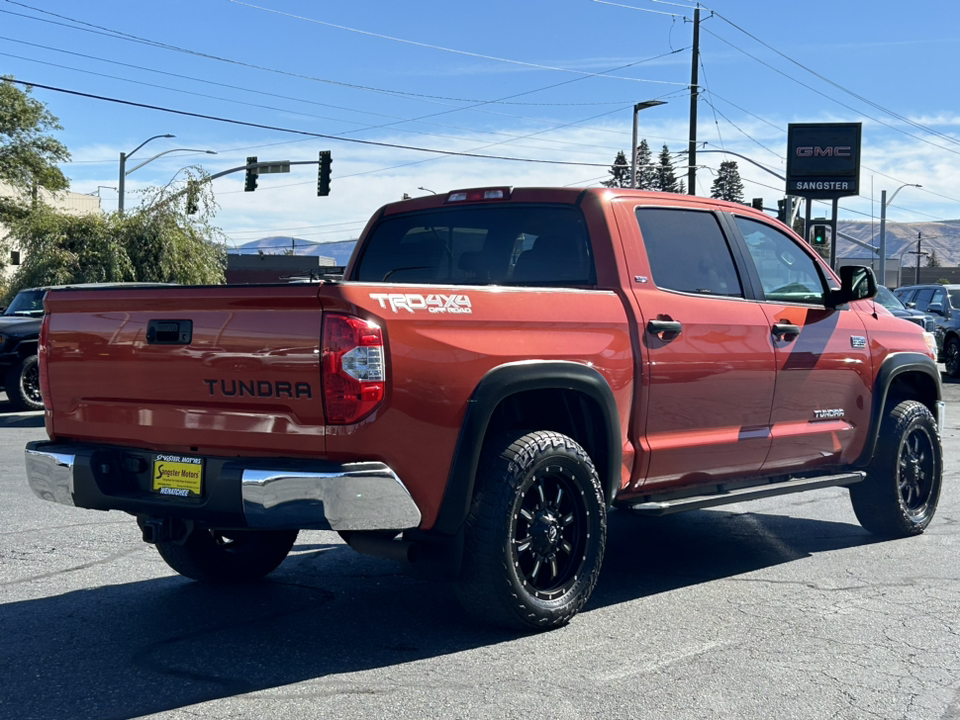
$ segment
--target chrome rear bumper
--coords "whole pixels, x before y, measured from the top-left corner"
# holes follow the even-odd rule
[[[111,509],[161,517],[182,517],[219,524],[233,523],[238,526],[260,529],[286,528],[348,530],[403,530],[419,527],[422,515],[406,487],[390,467],[380,462],[362,462],[341,464],[286,460],[271,469],[269,460],[226,459],[215,476],[207,478],[210,507],[217,506],[216,522],[203,512],[208,498],[187,501],[155,494],[141,484],[110,476],[102,459],[103,452],[130,453],[125,449],[103,449],[95,446],[34,442],[27,445],[25,456],[27,480],[34,493],[40,498],[66,505],[104,510]],[[282,469],[283,464],[289,467],[301,465],[303,470]]]

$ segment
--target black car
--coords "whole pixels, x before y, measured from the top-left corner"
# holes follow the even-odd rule
[[[48,287],[25,289],[19,292],[0,317],[0,376],[9,401],[17,410],[38,410],[43,408],[40,392],[37,359],[37,347],[43,312],[43,300]]]
[[[933,316],[905,306],[901,300],[892,291],[885,287],[879,286],[875,301],[891,312],[894,316],[902,318],[921,326],[927,332],[935,333],[936,323]]]
[[[898,288],[893,292],[907,307],[933,316],[936,326],[935,333],[940,357],[940,361],[944,363],[947,375],[953,378],[960,378],[960,285],[917,285]]]

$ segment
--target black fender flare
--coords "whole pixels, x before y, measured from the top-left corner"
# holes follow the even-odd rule
[[[882,363],[875,380],[873,403],[868,438],[860,457],[855,464],[858,467],[865,467],[870,461],[874,454],[890,386],[896,377],[903,374],[917,372],[929,376],[936,390],[934,402],[942,400],[942,392],[940,374],[935,362],[928,356],[921,353],[903,352],[888,355]],[[930,409],[936,418],[935,407]]]
[[[468,403],[441,506],[433,530],[441,534],[452,535],[458,532],[468,514],[473,495],[482,446],[492,417],[499,404],[508,397],[524,391],[551,389],[570,390],[584,394],[599,405],[605,425],[606,447],[601,451],[606,453],[605,464],[607,468],[606,477],[600,478],[608,506],[612,503],[613,497],[619,485],[622,460],[619,416],[613,392],[606,380],[594,367],[571,361],[546,361],[530,360],[504,364],[489,370],[477,385]]]

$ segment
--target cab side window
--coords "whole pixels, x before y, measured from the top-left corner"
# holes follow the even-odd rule
[[[742,285],[728,245],[716,218],[711,212],[669,208],[638,208],[636,212],[654,283],[659,288],[688,293],[733,297],[743,297]]]
[[[825,296],[824,282],[815,260],[800,248],[795,240],[773,227],[754,220],[738,216],[735,219],[743,235],[759,276],[766,301],[806,304],[823,305]]]

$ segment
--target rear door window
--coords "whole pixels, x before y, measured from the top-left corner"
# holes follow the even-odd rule
[[[404,284],[566,286],[593,286],[596,282],[594,260],[584,220],[580,208],[556,205],[518,205],[447,208],[388,217],[378,224],[369,234],[352,278],[359,281]]]
[[[656,208],[640,207],[636,212],[654,283],[658,288],[697,294],[730,297],[743,297],[742,285],[728,244],[715,215],[708,211],[668,208]]]

